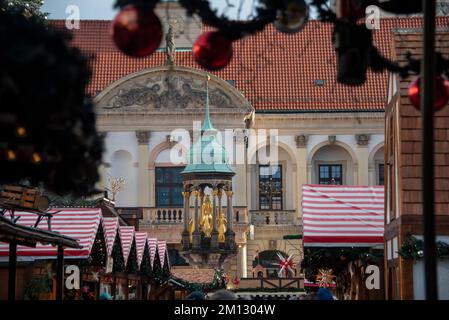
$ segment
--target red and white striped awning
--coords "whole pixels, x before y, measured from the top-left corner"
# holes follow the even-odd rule
[[[158,252],[160,260],[161,267],[163,267],[165,262],[166,246],[167,248],[166,241],[158,241],[157,246],[158,248]]]
[[[65,257],[86,258],[90,255],[96,235],[102,219],[102,213],[100,208],[63,208],[59,209],[55,208],[49,211],[49,213],[55,213],[51,221],[52,231],[56,231],[63,235],[76,239],[82,247],[81,249],[68,248],[64,250]],[[20,246],[17,247],[17,255],[22,256],[56,259],[57,252],[57,248],[53,246],[38,243],[35,248]],[[15,217],[21,217],[17,222],[18,224],[30,227],[34,226],[37,218],[37,214],[26,212],[21,212],[15,211]],[[9,256],[9,246],[5,243],[0,243],[0,256]],[[48,230],[47,220],[45,217],[36,227],[42,230]],[[7,211],[6,215],[10,214]]]
[[[383,244],[384,226],[384,186],[378,186],[371,187],[359,186],[313,185],[303,185],[302,205],[303,221],[304,246],[321,246],[328,247],[351,246],[371,246]]]
[[[105,236],[108,256],[111,256],[115,239],[116,239],[117,233],[119,226],[119,222],[118,217],[105,217],[107,218],[103,218],[103,223],[105,230]]]
[[[120,226],[119,229],[119,233],[121,241],[123,254],[125,265],[127,264],[128,259],[131,249],[134,238],[135,232],[135,228],[132,226]]]
[[[153,266],[156,252],[157,246],[157,242],[158,244],[157,238],[148,238],[147,240],[149,248],[150,254],[150,262],[151,266]]]
[[[135,234],[136,246],[137,254],[138,266],[140,266],[142,261],[145,247],[147,240],[147,233],[145,232],[136,232]]]

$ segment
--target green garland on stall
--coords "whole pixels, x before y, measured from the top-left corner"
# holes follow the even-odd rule
[[[37,300],[41,299],[41,294],[50,294],[52,289],[52,269],[48,264],[45,271],[42,275],[37,276],[33,276],[27,283],[24,290],[24,300]]]
[[[423,240],[419,239],[415,237],[409,233],[406,237],[402,244],[400,249],[399,249],[398,253],[403,259],[410,260],[418,260],[423,258],[423,252],[424,244]],[[449,244],[442,241],[437,241],[436,246],[437,252],[437,256],[442,259],[449,256]]]
[[[103,230],[100,226],[99,228],[96,235],[96,236],[92,249],[92,251],[88,259],[88,264],[92,266],[105,267],[107,262],[107,253],[106,242]]]
[[[221,289],[225,289],[227,284],[226,277],[223,269],[216,269],[212,282],[208,283],[195,283],[189,282],[183,279],[171,275],[171,282],[177,286],[182,288],[189,292],[200,291],[206,293],[217,290]]]
[[[125,269],[125,264],[122,249],[120,237],[117,235],[114,241],[112,253],[113,263],[113,272],[116,273],[123,272]]]
[[[137,252],[135,239],[134,239],[131,247],[127,263],[126,268],[126,272],[130,274],[134,274],[138,271],[137,256]]]
[[[151,279],[156,285],[160,285],[167,282],[170,279],[171,275],[167,260],[166,258],[164,261],[164,266],[161,266],[160,261],[159,255],[158,251],[156,251],[153,264],[152,275]]]
[[[293,234],[295,235],[287,235],[283,236],[283,239],[286,240],[301,239],[303,238],[303,235],[297,234]]]
[[[367,265],[374,262],[378,262],[383,259],[383,250],[377,252],[370,248],[307,248],[304,252],[304,258],[301,264],[301,270],[303,268],[306,279],[312,282],[315,282],[318,271],[321,268],[329,268],[333,270],[333,274],[338,277],[342,275],[347,266],[348,262],[359,260],[361,260],[363,264]]]
[[[152,275],[152,270],[150,262],[150,257],[148,245],[146,242],[142,258],[142,260],[140,268],[140,274],[144,276],[151,277]]]

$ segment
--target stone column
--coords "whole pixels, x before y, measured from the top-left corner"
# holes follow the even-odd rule
[[[307,169],[307,149],[308,135],[296,135],[295,139],[297,150],[296,148],[297,178],[297,193],[298,197],[297,202],[297,214],[294,219],[295,222],[298,223],[300,222],[302,215],[302,209],[301,205],[302,201],[302,188],[303,184],[308,184]],[[311,181],[308,182],[311,183]]]
[[[149,150],[150,132],[146,131],[137,131],[136,135],[138,143],[138,197],[138,205],[142,207],[146,207],[150,206],[150,184],[148,163],[149,159]]]
[[[184,212],[183,216],[184,222],[184,229],[182,235],[182,240],[183,250],[188,250],[189,248],[190,243],[188,225],[189,227],[190,213],[190,192],[187,191],[182,193],[184,201]]]
[[[228,190],[230,191],[226,191],[227,199],[227,224],[228,224],[226,233],[225,234],[225,245],[226,249],[234,249],[235,243],[235,234],[233,230],[233,214],[232,197],[234,193],[233,192],[233,191]]]
[[[214,249],[218,248],[218,240],[217,221],[217,210],[216,201],[218,194],[218,189],[214,188],[212,192],[213,201],[212,202],[213,208],[212,221],[213,219],[212,224],[211,243],[211,248]]]
[[[198,199],[199,193],[196,189],[193,193],[195,205],[194,207],[195,209],[194,216],[194,220],[193,222],[195,226],[195,229],[193,233],[192,246],[195,249],[200,249],[201,247],[201,236],[199,218],[199,214]]]
[[[246,244],[242,244],[239,249],[240,249],[240,260],[241,264],[240,268],[241,270],[240,274],[242,278],[246,278],[247,276],[247,246]]]
[[[156,179],[155,174],[155,169],[154,167],[150,167],[148,173],[149,173],[148,177],[149,185],[149,206],[151,207],[155,207],[156,205],[156,200],[155,183]]]
[[[234,188],[236,192],[235,200],[236,206],[245,207],[247,206],[247,176],[246,172],[247,168],[247,152],[245,143],[246,139],[245,133],[241,130],[235,132],[236,152],[235,156],[236,160],[235,167],[235,178]]]
[[[355,136],[357,143],[357,148],[358,174],[357,185],[369,185],[369,166],[368,162],[369,160],[368,145],[370,137],[368,134],[358,134]],[[354,185],[356,180],[354,175]]]

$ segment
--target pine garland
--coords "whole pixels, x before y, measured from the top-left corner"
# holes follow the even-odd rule
[[[152,270],[150,262],[150,255],[149,250],[148,243],[146,243],[142,258],[142,260],[140,268],[140,273],[145,276],[150,277],[152,276]]]
[[[120,237],[117,235],[114,241],[112,253],[113,263],[113,273],[117,273],[126,271],[125,270],[125,264],[122,249]]]
[[[2,106],[0,113],[0,184],[14,184],[24,179],[28,179],[34,187],[42,184],[46,189],[61,194],[72,194],[76,196],[89,196],[96,193],[95,185],[99,179],[98,168],[102,161],[103,141],[96,128],[96,117],[92,100],[86,93],[91,73],[87,57],[70,45],[71,38],[68,34],[49,26],[37,16],[26,17],[22,14],[13,10],[0,10],[0,99]],[[4,0],[0,7],[4,9]]]
[[[128,258],[126,269],[126,272],[130,274],[133,274],[137,272],[138,271],[137,258],[137,252],[135,239],[134,239],[132,244]]]
[[[41,8],[45,1],[39,0],[0,0],[0,11],[7,11],[12,12],[19,13],[26,17],[33,16],[43,20],[47,18],[47,13],[41,12]]]
[[[424,248],[424,244],[423,240],[417,238],[409,233],[406,237],[402,244],[400,249],[399,249],[398,253],[403,259],[416,261],[422,258],[424,254],[423,250]],[[445,259],[443,258],[449,257],[449,244],[442,241],[437,241],[436,245],[437,255],[440,259]]]
[[[96,236],[93,246],[91,254],[89,257],[88,261],[89,265],[99,267],[105,267],[107,262],[107,253],[106,242],[103,230],[101,227],[99,227]]]

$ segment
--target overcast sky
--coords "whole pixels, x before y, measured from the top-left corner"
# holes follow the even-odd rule
[[[116,11],[114,11],[113,6],[115,0],[45,0],[42,10],[49,13],[49,19],[65,19],[67,16],[66,10],[68,6],[75,5],[79,7],[80,11],[81,19],[113,19],[115,15]],[[250,14],[253,0],[244,0],[243,2],[244,6],[241,11],[242,16],[245,17]],[[228,13],[232,18],[236,17],[240,0],[230,0],[229,2],[236,7],[229,9]],[[222,11],[226,5],[226,1],[222,0],[211,0],[212,5],[216,8]]]

